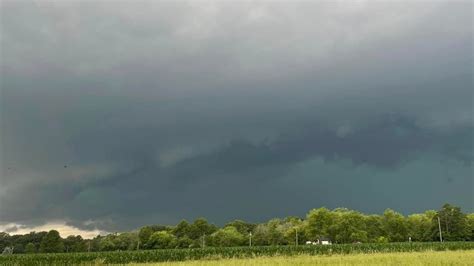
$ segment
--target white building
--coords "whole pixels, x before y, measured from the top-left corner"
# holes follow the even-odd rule
[[[309,245],[330,245],[333,243],[330,240],[330,239],[322,237],[322,238],[317,239],[317,241],[306,241],[306,244]]]

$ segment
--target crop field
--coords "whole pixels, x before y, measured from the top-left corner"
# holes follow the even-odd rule
[[[211,260],[203,260],[179,262],[152,263],[146,264],[131,264],[134,266],[149,266],[153,265],[160,266],[218,266],[222,265],[231,266],[240,266],[257,265],[270,266],[297,265],[295,266],[312,265],[328,266],[339,265],[375,265],[429,265],[433,266],[442,265],[474,265],[474,250],[468,251],[445,251],[439,252],[431,251],[404,253],[397,252],[393,253],[357,254],[310,256],[312,255],[286,256],[264,257],[237,259]]]
[[[316,255],[327,255],[321,257],[331,257],[335,255],[380,254],[410,252],[462,251],[470,251],[470,257],[474,248],[474,242],[445,242],[443,243],[398,243],[376,244],[375,243],[330,245],[326,246],[321,245],[313,246],[280,246],[246,247],[210,248],[182,249],[172,249],[137,251],[99,252],[79,253],[22,254],[0,256],[0,265],[46,265],[97,264],[111,264],[144,263],[171,262],[205,260],[213,260],[230,259],[229,262],[240,259],[259,258],[269,260],[273,257],[277,258],[282,257],[286,258],[293,257],[297,260],[308,260],[309,257]]]

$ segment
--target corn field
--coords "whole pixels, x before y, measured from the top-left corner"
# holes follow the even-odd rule
[[[263,256],[277,256],[282,255],[286,256],[307,255],[317,255],[371,253],[406,252],[427,251],[466,250],[470,250],[474,249],[474,242],[453,242],[435,243],[437,242],[425,243],[421,242],[417,243],[374,243],[352,244],[320,245],[282,246],[237,247],[182,249],[170,249],[138,251],[93,252],[83,253],[61,253],[39,254],[16,254],[0,256],[0,265],[48,265],[95,264],[116,264],[154,262],[177,261],[219,258],[249,258]]]

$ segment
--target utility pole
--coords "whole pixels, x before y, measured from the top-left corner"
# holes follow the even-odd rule
[[[252,245],[252,232],[249,232],[249,247],[253,246]]]
[[[440,218],[438,215],[437,220],[438,218],[439,232],[440,238],[440,242],[443,242],[441,228]]]
[[[137,246],[137,250],[139,250],[140,246],[140,239],[138,239]]]
[[[202,248],[206,247],[205,246],[205,233],[202,237]]]

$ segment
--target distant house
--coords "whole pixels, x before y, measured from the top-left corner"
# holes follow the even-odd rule
[[[306,241],[306,244],[309,245],[331,245],[332,243],[330,239],[325,237],[322,237],[320,238],[315,241]]]
[[[317,240],[318,244],[325,245],[331,245],[332,243],[330,239],[325,237],[322,237]]]

